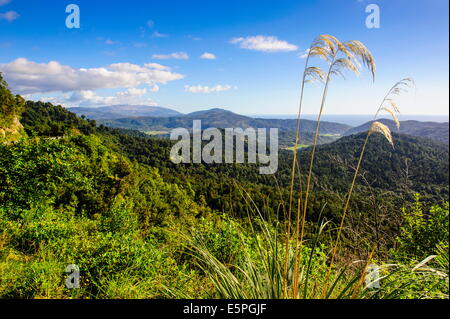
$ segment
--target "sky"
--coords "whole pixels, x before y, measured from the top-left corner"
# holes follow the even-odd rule
[[[87,106],[92,107],[123,104],[164,106],[185,113],[218,107],[242,114],[295,114],[298,109],[300,82],[305,63],[304,54],[316,36],[329,33],[342,41],[361,40],[376,58],[377,70],[375,83],[366,70],[358,77],[352,74],[332,80],[324,114],[373,114],[385,94],[394,83],[403,78],[412,77],[417,87],[398,99],[403,114],[449,114],[449,25],[447,0],[294,0],[273,1],[261,0],[191,0],[187,1],[119,0],[0,0],[0,69],[13,92],[29,99],[47,101],[68,107]],[[318,82],[306,86],[303,113],[314,114],[318,112],[323,85]],[[68,28],[65,21],[72,12],[66,13],[66,6],[76,4],[80,11],[80,28]],[[372,12],[366,12],[367,7],[375,3],[379,9],[379,28],[368,28],[365,21]],[[323,66],[323,62],[312,60],[312,64]]]

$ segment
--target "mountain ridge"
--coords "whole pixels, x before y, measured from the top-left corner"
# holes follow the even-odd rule
[[[78,107],[68,108],[68,110],[80,116],[83,115],[89,118],[94,120],[107,119],[115,119],[132,116],[146,116],[161,117],[178,116],[183,114],[172,109],[159,106],[137,105],[113,105],[111,106],[89,107]]]
[[[449,123],[447,122],[439,123],[441,122],[423,122],[414,120],[400,121],[400,129],[397,129],[396,123],[392,120],[388,119],[380,119],[376,120],[386,125],[390,128],[392,132],[396,132],[408,135],[428,138],[442,143],[449,144]],[[368,130],[373,121],[369,121],[359,126],[351,128],[346,132],[342,135],[347,136],[363,132]]]
[[[199,111],[175,117],[127,117],[115,119],[110,119],[96,120],[100,124],[118,128],[131,129],[143,131],[154,131],[169,130],[179,127],[192,128],[192,120],[202,120],[202,128],[234,128],[239,127],[244,129],[252,127],[255,128],[277,128],[281,131],[295,131],[297,127],[297,119],[270,119],[254,118],[242,115],[223,109],[214,108],[214,109]],[[333,122],[321,122],[320,134],[342,134],[350,129],[350,125]],[[316,121],[303,119],[300,126],[301,132],[313,132],[316,127]]]

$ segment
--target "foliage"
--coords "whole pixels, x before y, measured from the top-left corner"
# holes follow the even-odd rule
[[[399,236],[397,238],[398,245],[395,254],[402,259],[407,259],[413,256],[420,260],[424,259],[428,256],[432,255],[436,255],[446,246],[448,251],[449,237],[449,209],[448,202],[442,205],[431,206],[428,211],[424,212],[423,204],[420,201],[420,196],[416,193],[416,203],[414,208],[410,212],[403,208],[402,213],[405,221],[401,227]]]
[[[364,138],[358,135],[344,138],[330,145],[319,146],[312,178],[312,189],[307,210],[302,255],[296,255],[296,238],[290,238],[291,248],[286,253],[282,244],[287,238],[285,233],[291,166],[293,153],[288,151],[280,153],[280,169],[276,176],[259,176],[256,165],[175,165],[168,160],[172,141],[150,137],[136,131],[97,127],[95,122],[77,117],[60,106],[28,101],[20,119],[28,135],[0,145],[0,298],[7,298],[244,298],[284,298],[283,262],[287,256],[289,284],[294,283],[295,271],[300,269],[296,296],[290,289],[289,296],[304,298],[448,298],[448,233],[448,203],[438,206],[434,205],[448,195],[448,150],[427,140],[395,135],[395,150],[376,135],[366,149],[366,161],[362,167],[364,173],[356,185],[342,242],[342,250],[350,251],[333,265],[328,281],[326,280],[334,227],[341,216],[343,198]],[[384,267],[380,290],[368,290],[363,280],[368,262],[395,263],[395,269]],[[2,97],[8,99],[7,112],[1,113],[2,124],[8,121],[6,114],[14,114],[17,124],[21,110],[21,98],[13,97],[2,82]],[[65,289],[65,269],[68,264],[77,264],[81,271],[81,288]],[[420,191],[423,196],[412,211],[408,199],[412,191]],[[371,258],[373,242],[381,238],[384,249],[376,258]],[[298,152],[299,162],[304,165],[311,149]],[[299,192],[293,199],[293,212],[297,210]],[[409,172],[407,176],[402,174],[407,159]],[[397,237],[398,247],[389,251]],[[295,189],[299,190],[299,180],[295,180]],[[351,263],[356,258],[364,262]],[[429,254],[438,256],[427,260]]]
[[[52,137],[58,137],[66,135],[75,134],[80,132],[84,134],[92,134],[95,130],[96,122],[94,121],[83,119],[78,117],[61,106],[57,106],[50,103],[27,101],[25,111],[22,115],[21,122],[29,135],[45,136]]]
[[[22,126],[17,119],[24,108],[25,101],[22,97],[17,95],[15,96],[11,93],[6,82],[4,81],[1,72],[0,75],[0,143],[15,141],[21,138],[23,131]]]

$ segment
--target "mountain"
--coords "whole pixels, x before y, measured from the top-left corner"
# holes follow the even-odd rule
[[[84,115],[89,118],[93,120],[108,119],[117,119],[125,117],[144,117],[148,116],[155,117],[173,117],[182,115],[183,114],[174,110],[167,108],[157,106],[135,105],[113,105],[115,106],[91,107],[82,107],[68,108],[68,110],[78,115]]]
[[[91,134],[95,129],[96,125],[95,121],[82,119],[75,114],[60,106],[49,103],[42,102],[26,101],[25,110],[21,115],[20,121],[25,129],[25,132],[31,136],[43,136],[50,137],[61,136],[76,132],[80,132],[84,134]]]
[[[225,110],[216,108],[210,110],[194,112],[189,114],[172,117],[159,118],[155,117],[127,117],[115,119],[104,119],[96,121],[100,124],[112,127],[138,130],[143,131],[169,131],[174,128],[180,127],[191,128],[193,124],[192,120],[201,120],[203,129],[214,127],[215,128],[241,128],[245,129],[250,127],[257,128],[277,128],[281,131],[295,131],[297,126],[297,120],[293,119],[259,119],[241,115]],[[351,126],[344,124],[329,122],[321,122],[320,134],[333,134],[340,135],[349,130]],[[301,120],[301,132],[314,132],[316,125],[316,121],[308,120]]]
[[[395,123],[393,120],[385,119],[377,120],[388,126],[391,130],[391,131],[419,137],[424,137],[429,138],[449,145],[449,123],[427,122],[423,122],[411,120],[407,121],[400,121],[400,130],[398,131]],[[360,126],[349,129],[348,131],[343,134],[346,136],[367,131],[372,123],[372,120]]]
[[[68,134],[72,131],[77,131],[87,135],[102,132],[113,134],[117,144],[114,148],[120,149],[130,158],[139,162],[156,167],[173,175],[174,167],[181,174],[198,174],[205,176],[216,175],[253,183],[275,186],[274,180],[260,175],[256,166],[248,165],[233,166],[233,170],[227,165],[197,165],[175,166],[168,159],[172,143],[164,139],[150,138],[139,132],[105,128],[96,128],[94,121],[84,120],[63,108],[49,103],[27,101],[21,121],[28,135],[49,136],[59,136]],[[357,183],[364,186],[367,181],[372,187],[384,190],[400,191],[408,188],[423,195],[439,198],[448,197],[449,163],[449,151],[445,144],[424,138],[394,133],[394,148],[382,136],[376,133],[371,137],[365,153],[362,170],[365,180],[361,180]],[[343,192],[347,190],[366,135],[360,133],[343,137],[338,140],[325,145],[318,146],[313,172],[317,183],[316,187],[326,187]],[[279,168],[276,176],[280,186],[285,187],[290,183],[292,151],[281,151],[279,155]],[[226,111],[215,109],[188,114],[180,119],[206,118],[210,116],[215,120],[225,115],[242,120],[249,118]],[[311,148],[302,148],[299,152],[299,163],[308,164]]]
[[[361,177],[357,184],[398,192],[408,190],[429,196],[433,196],[443,199],[448,198],[449,168],[449,149],[442,143],[425,138],[393,133],[394,145],[393,148],[381,134],[372,135],[367,146],[361,168]],[[321,185],[329,185],[334,188],[345,190],[351,182],[356,164],[360,155],[366,134],[360,133],[344,137],[332,143],[318,146],[315,164],[313,171]],[[310,155],[310,148],[300,152],[299,160],[304,162],[308,160]]]

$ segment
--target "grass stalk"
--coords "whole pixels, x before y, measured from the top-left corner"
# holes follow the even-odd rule
[[[296,260],[301,258],[301,254],[303,243],[304,237],[307,207],[308,207],[308,202],[311,184],[312,173],[315,155],[319,133],[321,117],[322,115],[326,99],[328,93],[328,89],[329,85],[331,72],[336,55],[334,55],[328,72],[322,98],[321,105],[317,121],[316,127],[312,149],[311,154],[308,173],[306,189],[305,199],[303,203],[303,212],[301,220],[301,229],[300,234],[298,233],[299,229],[297,229],[296,237],[300,236],[299,238],[300,246],[298,249],[298,253],[296,253]],[[297,286],[294,289],[294,295],[297,296]],[[296,268],[296,278],[298,278],[298,272],[300,271]],[[301,197],[301,192],[299,196]]]
[[[369,129],[364,142],[353,177],[343,210],[343,212],[336,240],[332,251],[332,255],[330,264],[327,273],[327,278],[326,283],[328,281],[335,258],[337,253],[337,249],[340,241],[342,232],[347,214],[350,202],[353,192],[357,177],[358,177],[365,151],[368,144],[369,139],[372,133],[372,129]],[[403,79],[395,84],[388,92],[383,99],[375,114],[373,121],[375,122],[378,117],[379,113],[383,110],[387,111],[392,115],[399,128],[399,122],[395,114],[399,112],[399,111],[396,105],[393,101],[391,97],[400,93],[402,85],[407,85],[414,82],[410,79]],[[387,101],[391,102],[391,109],[384,106]],[[325,285],[324,291],[326,291],[326,287]],[[390,139],[385,135],[388,140]]]
[[[291,178],[289,200],[289,207],[287,219],[285,250],[285,257],[283,277],[284,277],[284,281],[283,294],[286,299],[288,292],[288,281],[287,277],[288,271],[288,266],[289,246],[291,235],[291,221],[292,215],[293,193],[295,178],[295,170],[296,164],[300,172],[300,167],[297,158],[297,151],[299,139],[300,131],[300,123],[304,92],[306,81],[308,65],[309,63],[311,50],[309,50],[306,60],[302,80],[300,97],[298,113],[297,122],[295,141],[294,148],[293,160],[291,174]],[[300,208],[300,200],[298,204]],[[301,178],[301,176],[298,177]]]

